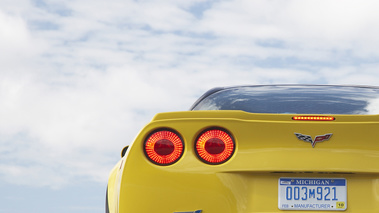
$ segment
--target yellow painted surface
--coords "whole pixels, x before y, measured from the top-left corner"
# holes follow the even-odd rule
[[[291,115],[254,114],[237,111],[198,111],[196,112],[179,112],[158,114],[140,133],[129,149],[120,176],[115,170],[111,173],[109,185],[115,186],[107,193],[119,194],[119,198],[114,195],[109,198],[113,209],[119,208],[119,213],[162,213],[185,212],[201,210],[205,213],[243,213],[306,212],[304,211],[282,211],[278,209],[278,178],[285,177],[347,178],[347,212],[379,212],[379,116],[358,116],[336,115],[336,121],[293,121]],[[179,132],[183,139],[185,144],[184,154],[180,160],[171,166],[159,166],[151,163],[145,156],[143,150],[143,143],[146,137],[151,131],[162,127],[171,128]],[[226,163],[219,165],[209,165],[200,161],[194,152],[194,142],[200,132],[209,127],[221,127],[227,129],[235,138],[236,150],[232,158]],[[316,135],[334,134],[329,140],[316,144],[313,149],[311,144],[298,139],[294,133],[300,133],[312,136],[313,140]],[[115,209],[112,213],[118,213]]]

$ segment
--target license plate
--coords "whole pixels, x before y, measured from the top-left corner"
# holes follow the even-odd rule
[[[279,187],[278,194],[278,206],[280,210],[342,210],[340,211],[346,210],[347,206],[347,183],[346,179],[340,178],[280,178],[278,183]]]

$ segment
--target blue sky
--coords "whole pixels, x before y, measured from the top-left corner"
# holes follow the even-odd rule
[[[361,2],[349,0],[318,1],[314,0],[227,1],[181,0],[154,1],[148,0],[135,1],[121,0],[104,1],[98,0],[0,0],[0,186],[1,212],[47,212],[103,212],[105,191],[109,171],[118,160],[122,147],[131,143],[139,130],[158,112],[187,110],[200,95],[212,87],[245,84],[269,84],[278,83],[379,85],[379,26],[379,3],[374,0]]]

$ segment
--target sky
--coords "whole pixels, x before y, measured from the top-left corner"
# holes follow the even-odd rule
[[[104,212],[105,192],[109,172],[120,158],[121,148],[131,143],[141,128],[149,122],[157,112],[186,111],[198,97],[213,87],[239,85],[274,84],[334,84],[379,85],[379,2],[374,0],[355,1],[351,0],[253,0],[219,0],[215,1],[199,0],[166,0],[162,1],[142,0],[0,0],[0,201],[0,213],[52,213],[97,213]]]

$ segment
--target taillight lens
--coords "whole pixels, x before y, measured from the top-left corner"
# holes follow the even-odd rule
[[[206,163],[211,164],[220,164],[225,162],[231,158],[234,152],[235,148],[235,143],[232,137],[227,131],[223,129],[216,128],[214,129],[209,129],[201,133],[197,139],[195,145],[195,149],[196,153],[201,160]]]
[[[144,145],[144,150],[147,157],[150,161],[158,165],[170,165],[178,161],[182,155],[184,149],[184,145],[183,141],[179,135],[179,134],[172,130],[166,129],[162,129],[152,132],[146,139]]]
[[[296,116],[292,117],[293,120],[308,121],[331,121],[335,120],[335,117],[329,116]]]

